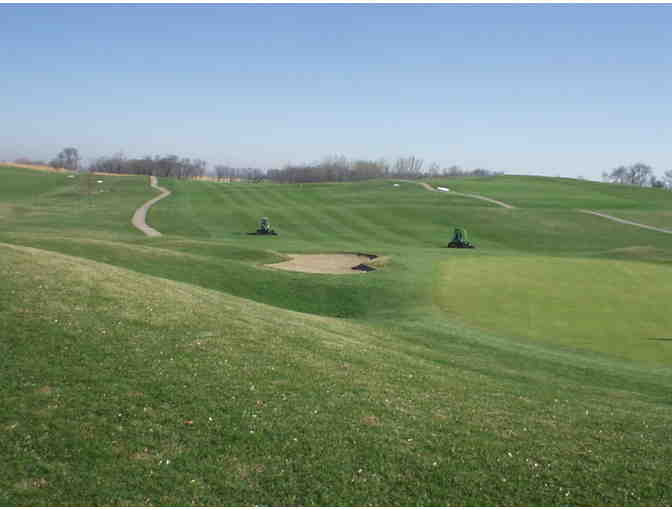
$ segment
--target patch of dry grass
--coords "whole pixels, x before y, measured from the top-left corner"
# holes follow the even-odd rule
[[[73,171],[63,168],[55,168],[50,166],[44,165],[37,165],[25,164],[6,162],[0,162],[0,168],[5,167],[23,168],[28,169],[56,173],[70,173]]]

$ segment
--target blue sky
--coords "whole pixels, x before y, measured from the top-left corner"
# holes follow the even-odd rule
[[[268,167],[318,160],[333,153],[353,158],[389,158],[412,154],[445,166],[482,167],[514,173],[599,178],[602,171],[641,160],[653,166],[658,175],[672,167],[672,5],[369,5],[0,5],[0,160],[22,156],[48,160],[65,146],[75,146],[86,159],[121,151],[130,156],[173,153],[219,163]]]

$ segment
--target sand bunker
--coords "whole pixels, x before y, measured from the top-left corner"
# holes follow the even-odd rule
[[[296,271],[310,273],[340,274],[355,273],[365,273],[366,269],[353,269],[354,266],[364,265],[368,267],[372,259],[377,257],[372,255],[358,254],[335,253],[333,254],[286,254],[292,260],[266,265],[269,267],[291,271]]]

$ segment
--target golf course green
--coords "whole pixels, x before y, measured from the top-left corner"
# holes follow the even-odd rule
[[[672,194],[668,191],[556,178],[513,176],[427,180],[431,185],[492,198],[516,206],[510,209],[459,194],[431,192],[414,182],[389,180],[320,184],[229,183],[159,179],[173,193],[150,208],[146,222],[164,235],[148,238],[130,223],[135,210],[157,194],[146,177],[54,173],[0,165],[0,449],[0,503],[12,506],[250,506],[254,505],[349,506],[666,506],[672,504],[669,464],[672,452],[672,318],[668,304],[672,286],[672,235],[612,221],[580,211],[589,210],[672,230]],[[333,274],[290,271],[268,267],[295,254],[344,254],[374,254],[373,271]],[[456,226],[466,230],[475,250],[446,249]],[[250,236],[265,216],[279,236]]]

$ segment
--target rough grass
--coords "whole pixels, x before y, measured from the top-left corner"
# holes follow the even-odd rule
[[[57,173],[73,173],[69,170],[64,168],[55,168],[51,166],[45,165],[40,165],[26,164],[6,162],[0,162],[0,172],[6,168],[20,168],[25,169],[36,170],[44,172]]]
[[[194,286],[146,276],[107,265],[33,249],[1,245],[3,302],[0,323],[5,333],[0,364],[5,379],[0,418],[4,450],[0,495],[12,505],[362,505],[597,505],[668,504],[667,461],[671,452],[667,437],[671,423],[664,382],[621,366],[641,391],[628,390],[612,380],[619,365],[605,367],[575,358],[590,383],[573,380],[572,369],[562,376],[546,371],[540,350],[526,371],[508,369],[508,356],[491,344],[489,357],[478,346],[480,340],[464,337],[440,351],[418,345],[407,337],[336,319],[321,318],[268,307]],[[530,354],[520,351],[519,362]]]

